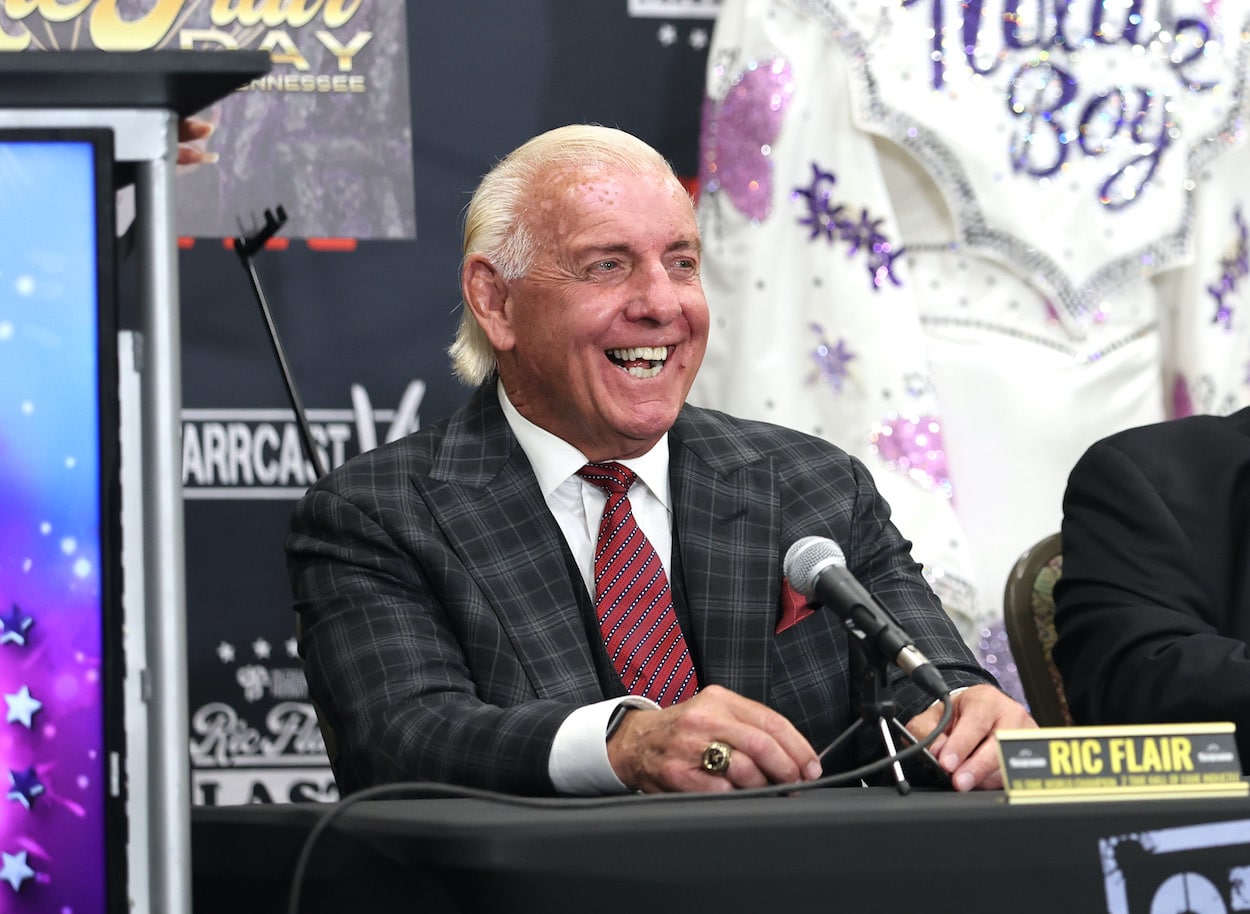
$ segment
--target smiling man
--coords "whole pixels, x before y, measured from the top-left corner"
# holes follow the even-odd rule
[[[859,717],[845,629],[833,613],[796,612],[781,569],[786,550],[802,536],[824,536],[841,544],[849,568],[895,615],[956,692],[954,722],[934,747],[958,789],[999,785],[992,730],[1032,723],[975,662],[927,585],[864,467],[831,444],[793,431],[687,406],[685,400],[705,350],[710,318],[699,276],[700,243],[692,202],[658,152],[625,132],[574,125],[545,133],[511,153],[484,178],[467,209],[462,270],[463,318],[451,354],[458,376],[478,389],[468,404],[448,419],[350,461],[310,489],[295,511],[287,548],[310,693],[337,734],[336,778],[343,793],[386,781],[435,780],[520,793],[721,790],[809,780],[859,762],[850,748],[819,761],[816,753]],[[895,694],[912,731],[923,735],[940,717],[931,700],[904,679]]]

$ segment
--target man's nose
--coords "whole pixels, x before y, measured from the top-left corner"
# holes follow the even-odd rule
[[[632,320],[650,320],[660,323],[668,323],[676,319],[681,312],[681,297],[678,283],[662,263],[640,271],[636,275],[637,281],[636,294],[627,311],[627,316]]]

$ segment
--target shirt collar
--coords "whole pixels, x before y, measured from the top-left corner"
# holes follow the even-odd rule
[[[546,498],[589,461],[577,448],[522,416],[509,399],[501,381],[497,381],[498,396],[505,418],[530,462],[543,494]],[[646,453],[639,457],[617,461],[630,468],[664,506],[671,510],[669,476],[669,443],[667,433]]]

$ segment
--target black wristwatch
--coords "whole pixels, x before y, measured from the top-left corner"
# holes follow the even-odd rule
[[[621,703],[614,710],[607,723],[605,734],[605,742],[612,737],[612,736],[619,727],[627,713],[632,710],[637,710],[632,705]]]

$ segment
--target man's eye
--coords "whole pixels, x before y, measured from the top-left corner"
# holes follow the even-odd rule
[[[596,269],[603,271],[611,271],[617,269],[619,266],[619,262],[612,260],[604,260],[596,263]]]

